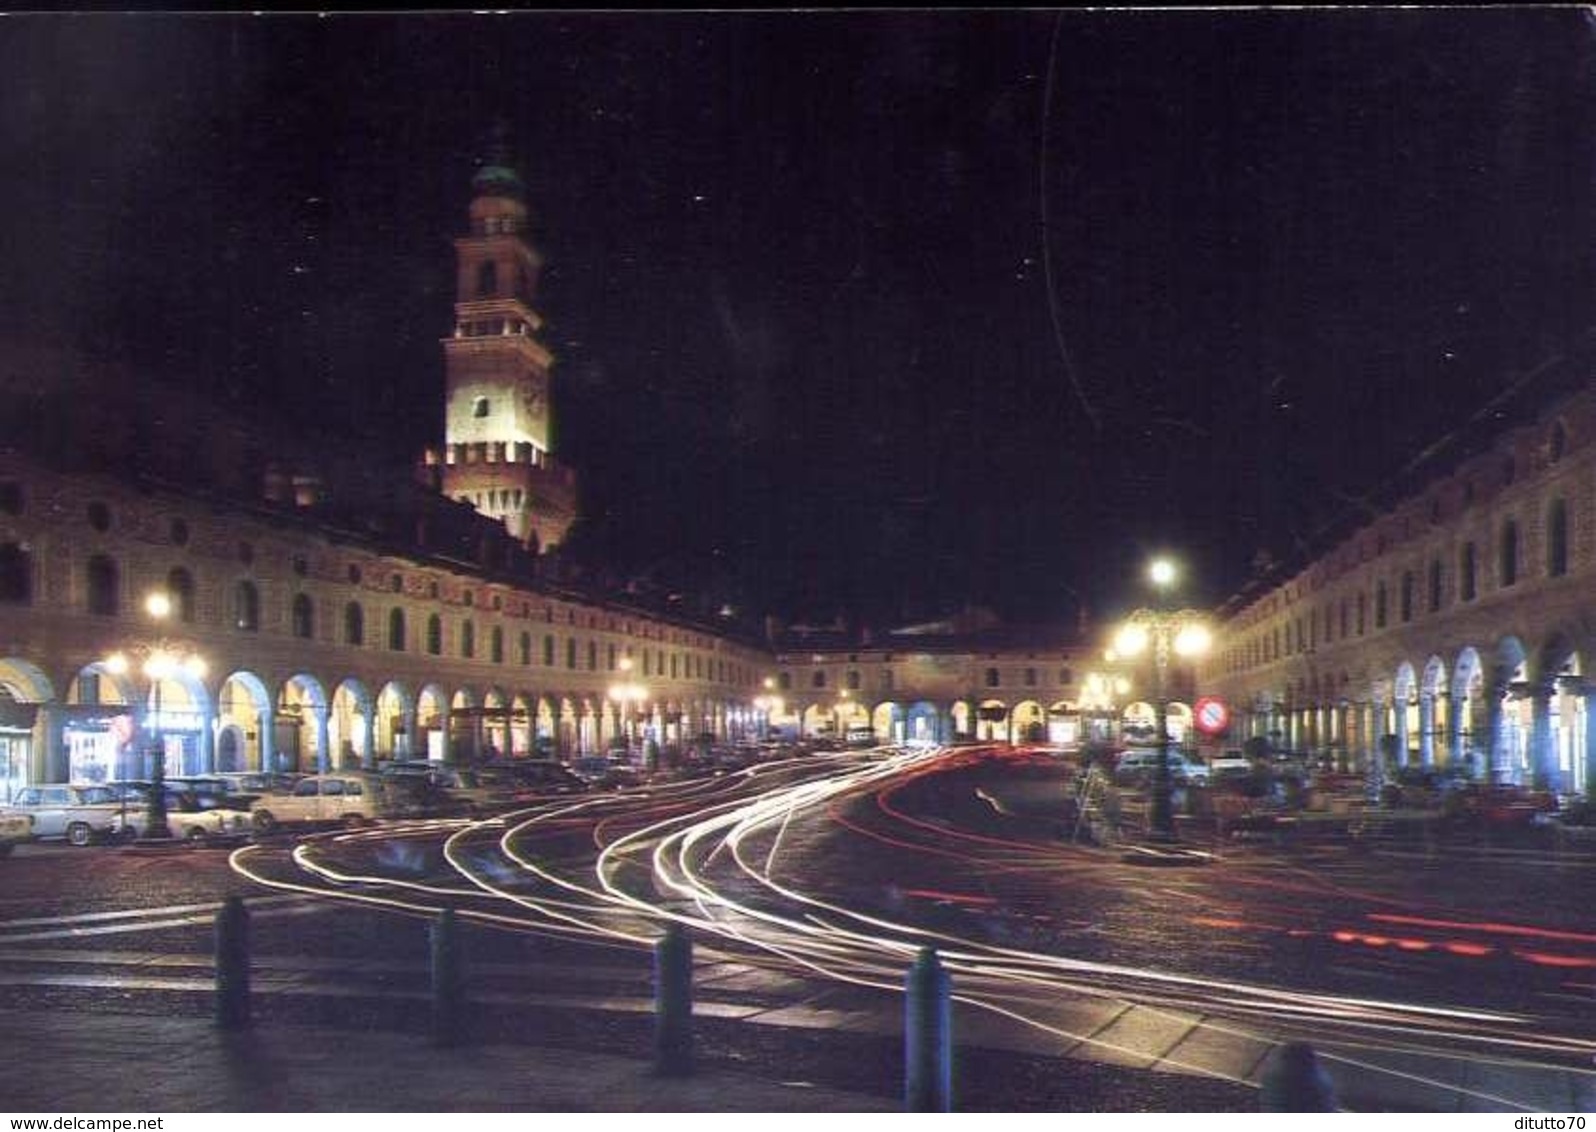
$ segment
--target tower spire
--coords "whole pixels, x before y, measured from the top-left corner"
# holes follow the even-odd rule
[[[490,127],[482,155],[477,161],[478,169],[472,181],[474,191],[478,196],[504,195],[525,202],[526,190],[515,164],[509,122],[501,117]]]
[[[551,392],[552,352],[538,339],[544,321],[534,307],[542,257],[527,237],[526,191],[510,155],[508,123],[496,123],[472,181],[468,234],[456,238],[456,320],[453,334],[443,342],[446,368],[445,443],[441,452],[428,452],[425,463],[442,492],[504,522],[511,535],[543,551],[561,543],[576,515],[575,476],[555,460]]]

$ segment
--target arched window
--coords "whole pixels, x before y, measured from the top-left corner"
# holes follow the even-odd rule
[[[87,607],[89,613],[101,616],[116,616],[119,611],[119,570],[116,563],[106,555],[95,555],[89,559],[87,566]]]
[[[173,609],[180,621],[184,623],[192,623],[195,619],[195,585],[192,575],[186,568],[176,567],[169,572],[166,585],[167,594]]]
[[[555,662],[555,653],[556,647],[554,635],[550,634],[543,637],[542,650],[542,664],[547,667],[552,667]]]
[[[519,637],[518,646],[518,659],[521,666],[529,666],[531,662],[531,635],[527,632],[522,632]]]
[[[460,645],[462,659],[473,659],[475,655],[475,632],[474,623],[470,620],[466,620],[461,627],[461,636]]]
[[[1460,600],[1466,602],[1474,600],[1477,595],[1477,557],[1475,544],[1471,541],[1465,543],[1461,550],[1459,588]]]
[[[847,686],[849,690],[859,690],[861,686],[861,675],[857,669],[850,669],[847,674]]]
[[[1500,552],[1500,584],[1504,587],[1511,586],[1516,583],[1518,571],[1519,547],[1518,525],[1514,519],[1508,519],[1503,524],[1502,528]]]
[[[577,643],[574,637],[569,637],[566,642],[565,659],[565,667],[570,670],[575,670],[577,667]],[[647,668],[645,663],[645,676],[647,673]]]
[[[477,281],[477,287],[478,297],[490,297],[496,294],[498,288],[497,265],[495,261],[490,260],[480,264],[478,268]]]
[[[254,632],[259,630],[260,622],[259,593],[253,581],[245,579],[237,583],[234,593],[234,621],[236,628],[243,631]]]
[[[16,543],[0,544],[0,602],[15,604],[31,604],[32,571],[31,555]]]
[[[1385,583],[1382,581],[1377,584],[1376,590],[1374,623],[1376,629],[1381,629],[1387,626],[1387,591]]]
[[[490,658],[493,663],[498,664],[504,663],[504,633],[502,627],[495,626],[491,632],[490,641]]]
[[[426,628],[426,650],[431,655],[442,655],[442,637],[441,618],[436,614],[431,614],[428,618]]]
[[[310,639],[314,637],[314,618],[313,603],[308,595],[301,593],[294,596],[291,612],[291,626],[293,635],[297,638]]]
[[[816,670],[812,673],[811,682],[812,688],[817,689],[824,689],[826,686],[826,674],[824,670]]]
[[[361,647],[364,642],[364,623],[363,608],[360,603],[352,601],[346,604],[344,611],[344,644],[352,646]]]
[[[985,671],[985,685],[990,688],[994,688],[1000,686],[1000,676],[998,668],[987,668]]]
[[[1569,556],[1569,533],[1568,510],[1565,499],[1553,499],[1548,509],[1547,526],[1547,572],[1549,577],[1562,577],[1568,572]]]
[[[1442,608],[1443,586],[1443,566],[1439,557],[1432,559],[1429,566],[1428,583],[1428,608],[1431,613],[1437,612]]]
[[[402,652],[406,650],[406,629],[405,616],[402,609],[395,608],[390,611],[388,622],[388,647],[391,651]]]
[[[1414,602],[1415,580],[1412,571],[1405,571],[1401,577],[1400,600],[1400,607],[1401,619],[1404,623],[1412,620],[1414,609]]]

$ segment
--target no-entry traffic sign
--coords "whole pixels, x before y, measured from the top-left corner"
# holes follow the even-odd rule
[[[1214,735],[1224,732],[1228,727],[1230,720],[1230,710],[1223,700],[1217,697],[1202,697],[1194,704],[1194,724],[1197,729],[1205,734]]]

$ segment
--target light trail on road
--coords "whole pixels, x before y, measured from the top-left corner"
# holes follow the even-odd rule
[[[1381,1055],[1416,1052],[1441,1063],[1490,1058],[1506,1066],[1588,1072],[1596,1042],[1528,1011],[1288,988],[1070,955],[1071,940],[1097,925],[1060,925],[1026,947],[994,943],[949,915],[925,915],[947,905],[997,920],[1008,912],[1001,898],[980,888],[997,876],[1063,878],[1125,868],[1099,851],[1056,842],[1006,838],[913,814],[900,802],[904,789],[980,760],[979,749],[818,754],[764,765],[726,776],[544,803],[488,820],[399,824],[305,839],[293,848],[286,870],[282,853],[257,845],[234,852],[235,870],[269,887],[419,915],[448,908],[492,927],[648,947],[672,921],[729,955],[838,982],[900,994],[906,968],[924,948],[934,948],[953,978],[957,1001],[1008,1020],[1062,1049],[1076,1045],[1128,1052],[1069,1019],[1068,1000],[1124,1003],[1232,1039],[1264,1043],[1311,1036],[1323,1054],[1375,1072],[1412,1073],[1380,1065]],[[844,837],[869,854],[869,868],[894,878],[892,890],[915,898],[882,910],[832,896],[800,849]],[[1437,1073],[1422,1078],[1433,1087],[1491,1107],[1536,1110],[1538,1106]],[[1426,950],[1393,929],[1452,931],[1469,924],[1393,914],[1377,897],[1394,949]],[[1309,935],[1313,932],[1231,916],[1198,914],[1190,920],[1215,931]],[[1241,873],[1240,883],[1309,890],[1312,878]],[[1239,1080],[1211,1067],[1166,1054],[1159,1067]],[[1191,894],[1153,872],[1140,873],[1140,884],[1169,888],[1162,900]],[[937,887],[898,879],[928,872]]]

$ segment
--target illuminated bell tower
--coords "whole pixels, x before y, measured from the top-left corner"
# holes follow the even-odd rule
[[[454,332],[443,341],[446,370],[444,449],[426,453],[426,469],[444,495],[469,503],[485,515],[502,520],[513,537],[544,552],[562,543],[576,515],[575,474],[555,461],[550,397],[553,354],[536,338],[544,322],[532,306],[543,260],[528,240],[526,194],[501,136],[473,178],[469,233],[455,239],[457,270]]]

